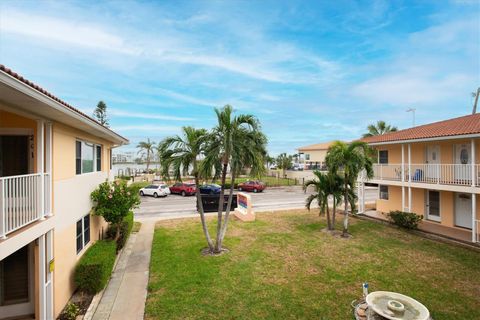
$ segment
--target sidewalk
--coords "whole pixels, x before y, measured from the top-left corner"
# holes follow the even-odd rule
[[[149,267],[151,251],[155,222],[151,221],[142,221],[142,225],[140,231],[136,234],[132,234],[129,239],[126,246],[121,255],[107,287],[93,316],[92,320],[143,319],[146,298],[149,273]]]

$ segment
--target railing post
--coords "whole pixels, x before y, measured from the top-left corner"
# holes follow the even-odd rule
[[[1,199],[0,208],[0,215],[1,223],[0,234],[0,238],[5,239],[6,239],[6,220],[7,222],[6,215],[6,209],[5,211],[6,206],[5,201],[6,203],[6,198],[4,190],[5,190],[5,181],[4,179],[0,179],[0,201]]]
[[[476,207],[476,194],[474,193],[473,192],[471,197],[472,201],[472,242],[476,242],[477,240],[477,230]]]
[[[473,139],[471,139],[471,186],[474,187],[475,187],[475,161],[476,163],[475,154],[476,150],[475,149],[475,140]]]

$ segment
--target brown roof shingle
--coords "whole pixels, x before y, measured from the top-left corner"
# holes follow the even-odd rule
[[[441,121],[423,125],[411,128],[376,136],[360,139],[367,143],[377,143],[401,141],[407,140],[426,139],[430,138],[454,136],[474,134],[480,134],[480,114],[476,114],[468,115],[456,118]]]

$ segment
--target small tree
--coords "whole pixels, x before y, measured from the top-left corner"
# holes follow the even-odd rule
[[[154,151],[156,148],[156,143],[152,141],[148,138],[147,141],[140,141],[136,147],[140,149],[137,154],[142,154],[140,155],[145,156],[146,166],[146,170],[148,174],[149,172],[149,167],[153,154],[154,156]]]
[[[364,138],[373,136],[382,135],[391,132],[395,132],[398,130],[397,127],[389,125],[384,121],[380,120],[375,124],[369,124],[367,128],[368,132],[363,135]]]
[[[106,221],[116,228],[115,242],[120,237],[120,225],[127,214],[140,203],[139,197],[137,193],[131,192],[124,182],[117,181],[112,183],[107,181],[100,184],[91,194],[91,198],[94,202],[93,213],[96,215],[102,216]]]
[[[276,161],[277,167],[283,171],[283,178],[285,175],[285,171],[291,168],[292,166],[292,161],[293,157],[290,155],[285,154],[287,153],[283,153],[278,156]]]
[[[104,126],[109,127],[109,124],[107,114],[107,106],[104,101],[99,101],[93,113],[94,118],[101,124]]]

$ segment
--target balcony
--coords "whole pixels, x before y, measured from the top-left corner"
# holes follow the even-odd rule
[[[370,180],[385,181],[402,181],[416,183],[421,183],[458,186],[480,186],[480,165],[478,164],[473,165],[469,164],[412,164],[409,166],[405,163],[402,175],[402,164],[374,164],[373,168],[374,174],[373,178]]]
[[[45,173],[36,173],[32,174],[4,177],[0,177],[0,238],[4,238],[9,234],[29,224],[45,217],[46,212],[50,212],[51,204],[50,196],[51,192],[49,174]]]

